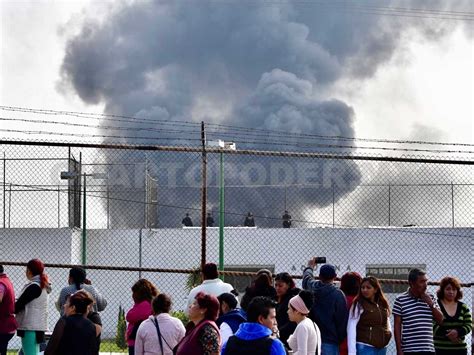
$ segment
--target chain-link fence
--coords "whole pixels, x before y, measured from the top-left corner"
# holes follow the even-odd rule
[[[65,265],[48,269],[53,285],[49,308],[49,327],[53,327],[58,317],[54,304],[61,288],[67,284],[68,264],[97,265],[88,270],[89,277],[110,303],[102,314],[104,350],[113,351],[119,306],[129,309],[133,303],[130,288],[139,277],[149,278],[162,291],[171,295],[175,310],[184,310],[190,281],[188,270],[198,268],[204,260],[218,263],[226,270],[253,272],[264,267],[276,273],[286,271],[299,276],[310,257],[323,256],[337,268],[339,276],[349,270],[386,279],[405,280],[409,269],[417,265],[426,269],[431,281],[447,275],[458,276],[467,287],[472,280],[472,264],[474,212],[472,203],[474,196],[473,161],[414,158],[398,158],[300,153],[232,151],[207,148],[204,162],[202,152],[199,148],[119,147],[92,145],[4,144],[0,160],[2,181],[0,195],[3,223],[0,232],[1,257],[18,293],[24,281],[24,266],[17,265],[37,256],[47,263]],[[225,276],[242,293],[249,282],[248,276]],[[392,301],[407,285],[384,283]],[[472,304],[471,288],[465,288],[464,303]],[[182,226],[187,213],[194,226]],[[207,228],[201,228],[203,217],[209,224]],[[206,181],[203,180],[203,166],[206,166]],[[203,196],[207,198],[203,215]],[[161,269],[151,273],[146,268]]]

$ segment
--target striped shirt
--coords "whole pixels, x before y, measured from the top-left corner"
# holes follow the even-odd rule
[[[433,341],[433,318],[432,311],[426,302],[418,298],[415,298],[407,291],[396,298],[393,308],[393,314],[401,317],[402,331],[402,350],[405,352],[435,352]],[[434,303],[434,306],[438,308],[438,306],[434,299],[433,295],[429,294]]]
[[[461,302],[457,301],[457,309],[454,316],[450,316],[446,311],[442,303],[438,299],[438,303],[445,319],[441,325],[434,323],[434,344],[436,349],[445,350],[456,350],[467,349],[467,345],[465,341],[465,336],[471,332],[472,328],[472,319],[471,314],[467,305]],[[448,329],[456,329],[461,342],[457,343],[453,343],[446,335]]]

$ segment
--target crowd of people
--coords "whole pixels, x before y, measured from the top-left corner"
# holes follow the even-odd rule
[[[133,305],[126,314],[127,327],[126,336],[129,354],[144,355],[173,354],[184,355],[281,354],[314,355],[385,355],[390,341],[394,337],[397,355],[420,354],[467,354],[466,336],[472,331],[471,311],[461,300],[463,296],[460,281],[454,277],[446,277],[441,280],[436,296],[427,292],[428,279],[426,273],[419,269],[412,269],[408,276],[409,289],[397,297],[391,308],[378,279],[371,276],[364,277],[354,272],[348,272],[341,277],[340,288],[336,283],[336,267],[327,263],[319,267],[318,277],[314,276],[316,261],[312,258],[303,272],[302,289],[297,288],[291,275],[285,272],[274,275],[267,269],[260,270],[241,298],[231,284],[223,282],[219,277],[216,264],[207,263],[201,271],[203,282],[189,292],[187,314],[190,322],[186,325],[170,314],[172,303],[170,296],[163,293],[149,280],[140,279],[131,286]],[[61,289],[56,305],[59,312],[59,318],[44,351],[45,355],[94,355],[99,353],[102,327],[100,312],[106,308],[108,302],[87,278],[86,271],[80,267],[74,267],[69,272],[68,285]],[[43,262],[37,258],[27,262],[26,273],[27,281],[16,299],[12,283],[0,264],[0,355],[6,354],[8,343],[15,334],[21,337],[23,355],[38,355],[48,327],[48,300],[51,288]],[[389,320],[393,314],[395,327],[392,331]]]

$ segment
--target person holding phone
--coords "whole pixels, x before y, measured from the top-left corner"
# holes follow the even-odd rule
[[[428,279],[425,272],[416,268],[410,271],[408,277],[409,287],[407,291],[396,298],[393,308],[394,320],[394,333],[397,351],[397,355],[420,354],[435,354],[433,339],[433,320],[438,324],[442,324],[443,320],[443,315],[438,306],[432,294],[427,293],[427,289]]]
[[[319,272],[319,280],[314,279],[313,273],[318,261],[325,261],[325,258],[314,258],[308,261],[308,266],[304,269],[302,285],[304,289],[312,292],[314,299],[314,303],[310,310],[309,317],[316,323],[320,330],[322,342],[321,347],[321,353],[324,355],[339,355],[339,346],[346,337],[346,331],[348,316],[348,312],[345,295],[334,283],[337,276],[335,265],[325,264],[320,267]]]

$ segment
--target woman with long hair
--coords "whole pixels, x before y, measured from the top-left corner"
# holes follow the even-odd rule
[[[287,341],[289,336],[295,331],[297,324],[289,319],[288,312],[288,305],[291,298],[299,294],[301,290],[296,287],[295,283],[290,274],[286,272],[282,272],[275,276],[275,287],[277,298],[276,316],[279,333],[279,339],[283,342],[285,346],[288,346]]]
[[[438,303],[443,314],[444,318],[442,325],[434,324],[434,342],[435,350],[437,355],[467,355],[467,345],[464,337],[472,331],[472,317],[467,305],[460,301],[463,296],[460,281],[454,277],[444,277],[441,281],[437,293]]]
[[[172,355],[174,347],[182,340],[185,335],[185,328],[182,322],[178,318],[172,317],[169,313],[171,309],[172,302],[168,295],[161,293],[153,299],[152,304],[153,310],[153,314],[141,324],[138,330],[135,342],[135,355]]]
[[[51,288],[47,274],[44,271],[44,263],[39,259],[32,259],[27,264],[26,271],[26,275],[28,282],[21,291],[18,299],[15,304],[16,319],[18,323],[17,335],[21,337],[22,343],[22,347],[24,355],[37,355],[39,351],[39,344],[44,342],[44,334],[48,327],[47,317],[48,313],[48,299]]]
[[[152,307],[151,303],[153,298],[157,296],[159,292],[155,285],[148,280],[144,279],[140,279],[131,287],[134,304],[130,310],[126,313],[126,320],[128,324],[126,333],[127,343],[130,355],[134,355],[134,350],[135,340],[138,328],[142,322],[152,315]]]
[[[89,309],[93,302],[92,296],[84,290],[81,290],[76,292],[68,297],[64,306],[64,316],[60,318],[56,324],[51,337],[45,350],[45,355],[92,355],[96,353],[96,326],[87,317]]]
[[[95,312],[101,312],[106,308],[107,304],[106,300],[96,288],[92,285],[90,280],[87,278],[87,274],[85,269],[79,266],[75,266],[70,269],[68,279],[68,286],[61,288],[60,294],[56,303],[56,307],[62,316],[64,313],[64,305],[66,302],[66,298],[77,291],[82,289],[86,291],[91,295],[94,300],[92,307]]]
[[[313,303],[313,297],[310,291],[304,290],[290,299],[287,312],[290,320],[296,323],[297,325],[293,334],[288,339],[288,345],[292,350],[294,355],[321,355],[321,335],[318,327],[308,316]]]
[[[386,355],[387,345],[391,338],[391,332],[389,320],[390,312],[389,304],[383,292],[380,284],[377,278],[369,276],[362,279],[360,289],[354,300],[349,312],[349,318],[347,328],[348,338],[348,350],[350,355]]]
[[[346,272],[341,278],[340,288],[343,292],[346,298],[348,312],[351,307],[354,299],[357,295],[359,291],[362,278],[359,273],[355,272]],[[347,337],[339,346],[339,351],[340,355],[348,355]]]
[[[177,346],[176,351],[176,355],[218,355],[220,351],[220,334],[219,329],[215,322],[218,316],[219,308],[219,300],[214,296],[200,292],[196,296],[194,301],[189,308],[189,316],[190,322],[187,327],[186,335]]]
[[[246,312],[249,304],[252,299],[258,296],[262,296],[267,297],[273,300],[276,300],[276,290],[272,285],[272,281],[271,274],[264,269],[261,269],[257,274],[255,279],[250,287],[247,287],[244,295],[241,301],[241,308]]]

